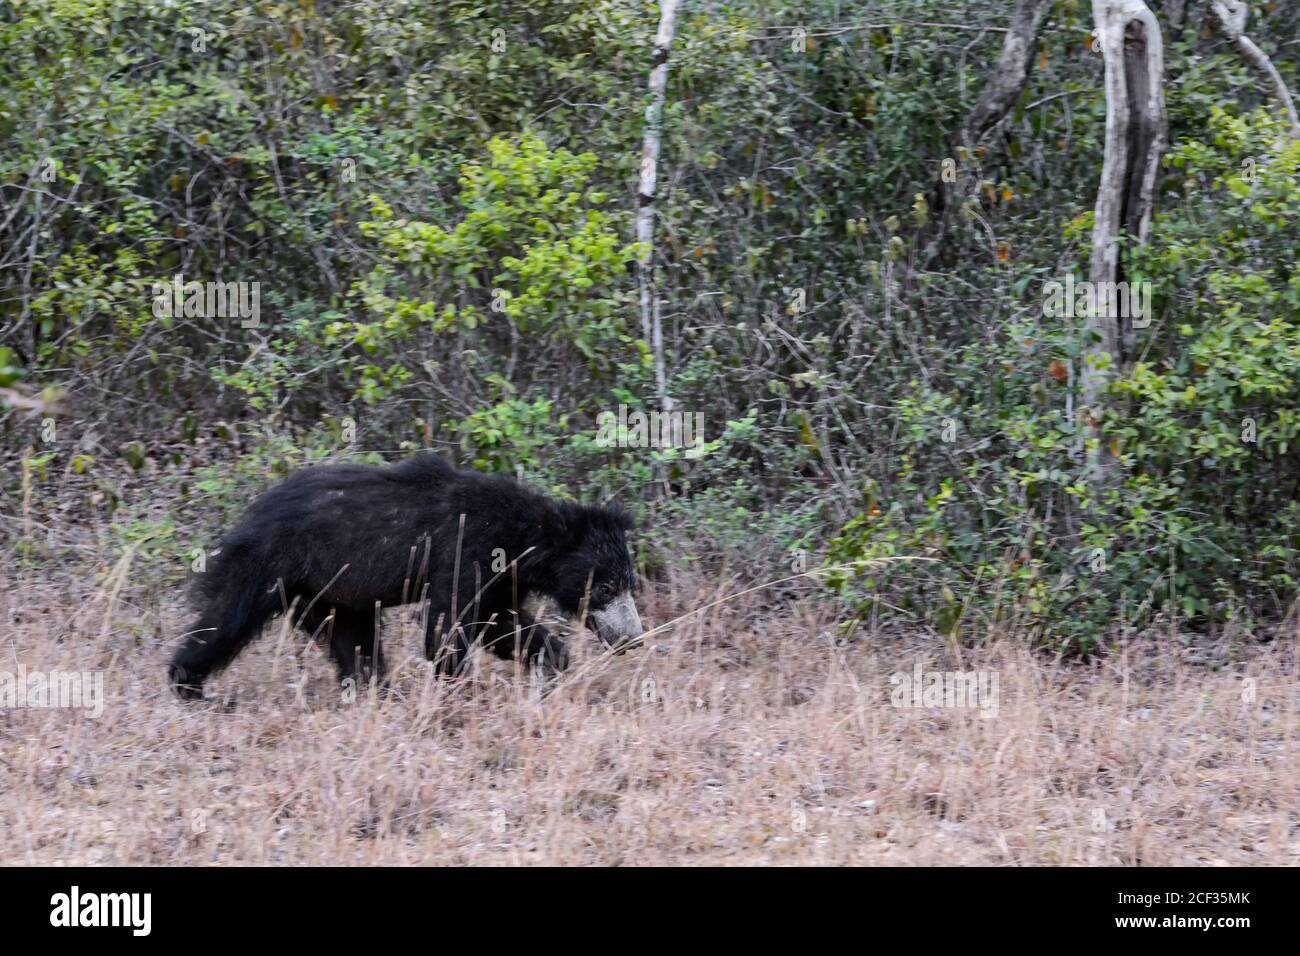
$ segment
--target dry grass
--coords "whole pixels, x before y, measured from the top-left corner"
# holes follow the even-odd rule
[[[654,646],[617,658],[598,657],[589,643],[575,641],[589,656],[546,696],[506,665],[483,661],[474,679],[454,686],[431,679],[415,655],[420,640],[404,616],[386,631],[398,671],[389,697],[343,702],[323,654],[296,634],[272,629],[210,688],[214,703],[184,706],[163,687],[165,649],[188,622],[180,606],[156,613],[130,603],[125,588],[13,577],[0,588],[1,670],[102,670],[107,701],[99,720],[68,710],[0,710],[0,859],[7,863],[168,864],[1295,864],[1300,861],[1300,800],[1294,642],[1250,647],[1219,668],[1191,662],[1186,651],[1143,642],[1090,666],[1063,664],[1004,641],[957,657],[931,637],[882,633],[836,648],[834,620],[815,606],[767,609],[758,594],[682,621],[656,636]],[[997,717],[971,709],[907,710],[890,706],[890,673],[912,670],[919,659],[927,669],[993,670],[1001,682]],[[655,586],[642,604],[650,621],[666,621],[740,585],[683,577]]]

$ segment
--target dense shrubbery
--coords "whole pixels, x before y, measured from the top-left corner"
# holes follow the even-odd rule
[[[1043,316],[1042,283],[1084,272],[1104,113],[1086,3],[1056,4],[1019,109],[989,145],[968,153],[954,138],[997,51],[1005,3],[907,0],[885,6],[824,2],[687,5],[673,46],[656,237],[673,394],[680,408],[705,413],[707,445],[696,454],[604,447],[593,441],[600,412],[653,405],[653,377],[636,310],[632,221],[654,5],[630,0],[304,2],[173,7],[131,0],[0,3],[0,387],[61,388],[60,441],[43,448],[37,417],[12,408],[0,421],[7,462],[50,453],[79,475],[131,442],[171,481],[218,501],[247,494],[246,482],[321,457],[443,446],[480,468],[524,473],[558,491],[616,494],[645,503],[660,561],[745,555],[759,574],[822,558],[839,565],[890,555],[937,558],[840,572],[831,580],[854,611],[971,634],[994,622],[1020,622],[1053,642],[1086,649],[1121,624],[1141,627],[1162,613],[1204,624],[1282,613],[1294,596],[1300,310],[1300,150],[1286,143],[1236,56],[1196,23],[1167,40],[1172,142],[1152,245],[1129,256],[1129,272],[1155,285],[1155,319],[1115,389],[1121,405],[1099,436],[1123,463],[1107,486],[1088,485],[1072,411],[1083,340],[1079,325]],[[152,288],[174,277],[261,283],[261,324],[155,315]],[[191,474],[198,445],[242,456],[241,470]],[[1283,10],[1254,12],[1259,37],[1294,27]],[[959,184],[935,191],[942,159],[959,163]],[[1287,77],[1295,78],[1294,45],[1273,52]],[[77,445],[92,424],[102,437],[99,449]],[[3,487],[7,511],[19,493],[17,476]],[[237,423],[241,444],[213,439]]]
[[[1297,497],[1296,409],[1300,402],[1300,277],[1294,270],[1300,243],[1300,151],[1263,112],[1237,118],[1215,108],[1207,118],[1206,141],[1185,140],[1169,155],[1168,166],[1188,174],[1156,225],[1154,244],[1133,259],[1132,273],[1154,283],[1158,308],[1140,358],[1114,385],[1122,410],[1100,435],[1123,465],[1118,480],[1097,490],[1085,482],[1082,455],[1050,363],[1075,361],[1082,348],[1078,332],[1037,316],[1006,324],[1004,340],[970,345],[947,375],[948,387],[921,387],[897,409],[904,451],[891,505],[874,504],[847,524],[830,551],[836,560],[920,553],[940,561],[871,571],[859,582],[850,570],[835,580],[861,594],[862,608],[871,607],[881,584],[907,607],[934,613],[950,628],[970,610],[985,623],[1006,614],[1036,621],[1060,641],[1086,648],[1118,622],[1141,624],[1158,607],[1190,619],[1216,621],[1284,612],[1295,594]],[[961,440],[944,441],[943,422],[960,423]],[[980,370],[995,373],[981,386]]]

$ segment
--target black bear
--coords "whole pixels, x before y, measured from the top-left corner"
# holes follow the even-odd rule
[[[554,500],[509,478],[456,469],[435,454],[427,453],[389,466],[338,464],[303,469],[258,498],[221,542],[206,571],[196,576],[199,618],[175,654],[168,671],[174,688],[185,699],[201,699],[204,679],[231,662],[273,615],[292,612],[295,625],[325,640],[344,680],[383,679],[382,643],[376,640],[377,608],[426,601],[425,653],[441,674],[456,674],[475,640],[505,659],[520,656],[549,675],[565,668],[569,657],[563,643],[525,613],[521,604],[529,594],[550,596],[567,616],[581,615],[607,646],[617,649],[643,634],[633,597],[636,579],[625,536],[632,523],[620,509]]]

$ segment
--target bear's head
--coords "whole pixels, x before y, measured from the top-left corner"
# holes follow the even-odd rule
[[[565,502],[558,505],[550,531],[552,540],[544,561],[548,586],[544,589],[556,602],[564,614],[574,618],[586,608],[586,625],[595,632],[606,646],[617,649],[642,635],[643,630],[634,600],[637,579],[626,541],[626,533],[633,527],[629,516],[619,508],[585,505]]]

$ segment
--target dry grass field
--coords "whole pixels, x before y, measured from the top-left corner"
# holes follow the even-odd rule
[[[574,638],[575,667],[546,694],[507,664],[481,659],[473,677],[451,685],[428,676],[412,617],[395,615],[384,630],[397,669],[390,694],[345,700],[321,651],[276,625],[208,689],[212,702],[185,706],[168,694],[163,675],[167,647],[189,622],[180,603],[133,600],[128,567],[110,581],[50,580],[0,567],[1,670],[102,672],[103,713],[25,708],[0,710],[0,861],[9,864],[922,864],[1280,865],[1300,863],[1300,749],[1294,636],[1235,647],[1188,647],[1176,641],[1137,640],[1086,665],[1059,662],[1006,639],[957,653],[932,636],[881,631],[837,647],[836,621],[814,603],[770,608],[758,592],[657,630],[646,647],[616,658],[598,654],[592,638]],[[927,670],[988,670],[999,678],[996,716],[973,708],[906,709],[892,706],[890,676],[919,664]],[[739,582],[682,576],[652,585],[642,602],[647,623],[662,624],[744,586]]]

